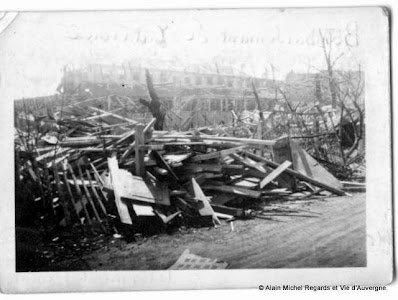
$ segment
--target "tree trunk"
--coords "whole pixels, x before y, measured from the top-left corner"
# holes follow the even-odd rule
[[[331,92],[332,108],[336,108],[337,101],[336,98],[336,89],[335,82],[332,65],[331,66],[330,60],[331,59],[327,60],[328,66],[329,84],[330,92]]]
[[[146,77],[147,85],[151,101],[147,101],[147,100],[141,98],[139,99],[140,103],[148,107],[154,118],[156,118],[156,122],[154,125],[154,129],[157,130],[163,130],[164,125],[164,121],[166,114],[166,110],[164,104],[160,100],[153,86],[153,84],[152,79],[148,70],[146,70]]]

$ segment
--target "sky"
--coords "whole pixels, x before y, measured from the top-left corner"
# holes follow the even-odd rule
[[[325,69],[325,62],[320,41],[319,29],[326,36],[333,36],[332,48],[332,57],[340,57],[334,66],[339,69],[357,69],[359,64],[364,65],[364,50],[361,46],[361,37],[366,19],[366,9],[300,9],[190,10],[66,12],[33,12],[19,13],[12,22],[0,35],[0,84],[8,87],[7,98],[15,99],[42,96],[54,94],[61,79],[63,66],[70,65],[77,67],[91,63],[118,64],[130,59],[144,63],[149,60],[156,63],[160,68],[170,62],[179,68],[193,64],[203,64],[228,66],[252,76],[265,76],[272,78],[272,68],[276,79],[283,80],[288,72],[314,72],[318,69]]]

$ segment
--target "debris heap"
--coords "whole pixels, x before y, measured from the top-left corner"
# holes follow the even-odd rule
[[[50,218],[60,225],[67,226],[74,224],[87,225],[94,232],[131,234],[182,225],[205,226],[221,224],[222,220],[256,217],[258,208],[265,202],[277,199],[302,199],[310,197],[324,197],[333,195],[346,195],[340,182],[329,173],[314,159],[287,136],[272,140],[233,137],[224,131],[201,128],[184,132],[154,131],[155,117],[147,124],[142,124],[120,115],[93,107],[87,107],[86,111],[74,108],[66,109],[61,114],[48,111],[41,117],[21,113],[17,117],[19,122],[15,130],[16,194],[29,192],[30,197],[23,201],[32,201],[42,216]]]

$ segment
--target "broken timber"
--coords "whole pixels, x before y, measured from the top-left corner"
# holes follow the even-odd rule
[[[194,178],[192,178],[192,185],[194,193],[195,198],[199,200],[203,203],[204,207],[200,209],[199,210],[200,215],[204,216],[211,215],[215,224],[220,225],[221,223],[218,218],[215,214],[207,198],[198,184]]]
[[[285,172],[296,177],[296,178],[301,180],[306,181],[316,186],[320,187],[337,195],[344,196],[347,194],[344,191],[337,189],[319,181],[300,173],[289,168],[284,171]],[[276,168],[280,166],[279,164],[273,162],[249,152],[245,151],[245,154],[251,158],[258,161],[261,161],[274,168]]]
[[[272,181],[274,180],[283,172],[289,167],[293,164],[289,161],[285,161],[284,163],[279,166],[274,170],[266,177],[260,182],[260,188],[262,189],[268,184]]]
[[[235,194],[237,195],[250,197],[251,198],[259,198],[261,195],[261,191],[256,191],[240,187],[232,186],[217,186],[207,185],[209,186],[204,186],[203,189],[213,190],[218,191]]]

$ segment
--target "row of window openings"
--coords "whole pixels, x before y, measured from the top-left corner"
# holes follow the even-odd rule
[[[225,80],[224,78],[220,77],[218,77],[215,81],[213,77],[207,77],[205,81],[207,85],[214,85],[216,81],[217,86],[218,85],[223,85],[226,83],[228,87],[232,87],[235,85],[234,84],[233,80]],[[203,81],[202,77],[195,77],[193,82],[197,85],[202,85]],[[183,81],[184,84],[188,85],[192,84],[192,80],[193,81],[191,77],[185,77]],[[160,82],[167,82],[167,78],[165,75],[161,75],[160,78]],[[140,81],[140,77],[138,74],[134,74],[136,75],[133,75],[133,79],[136,81]],[[179,81],[177,76],[173,76],[173,81],[174,83],[178,83]],[[250,81],[245,80],[244,83],[245,86],[250,87]]]
[[[205,79],[207,85],[214,85],[216,81],[217,86],[218,85],[223,85],[226,83],[228,87],[233,87],[233,80],[229,79],[226,79],[222,77],[217,77],[215,81],[214,79],[216,78],[210,77],[206,77],[206,81]],[[203,81],[202,77],[196,76],[194,80],[196,85],[202,85]],[[160,82],[167,82],[167,74],[163,73],[160,73]],[[185,77],[183,81],[185,82],[183,83],[188,85],[194,83],[191,81],[193,81],[191,77]],[[138,81],[140,81],[141,78],[139,73],[133,73],[133,80]],[[124,72],[118,72],[119,74],[120,79],[126,79],[126,73]],[[250,87],[251,83],[250,80],[246,80],[243,82],[243,86]],[[173,76],[173,81],[174,83],[178,83],[178,78],[177,76]],[[256,82],[257,87],[259,83],[260,82]]]
[[[240,110],[244,109],[247,110],[254,110],[256,107],[256,102],[253,100],[248,100],[238,101],[234,104],[234,100],[218,99],[213,99],[209,100],[198,100],[200,101],[198,106],[200,111],[230,111],[234,109],[234,106],[238,106],[237,109]],[[193,102],[192,101],[191,105],[186,105],[184,110],[189,111],[193,110],[194,106],[195,106]]]

